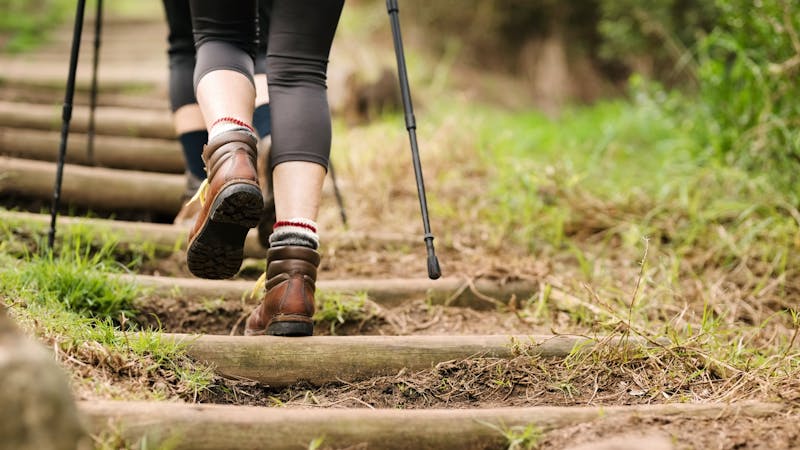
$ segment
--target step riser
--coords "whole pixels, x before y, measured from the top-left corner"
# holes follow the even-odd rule
[[[102,135],[109,135],[166,139],[174,139],[175,135],[169,110],[156,111],[146,110],[138,110],[123,108],[107,107],[96,110],[96,133]],[[61,131],[61,107],[54,105],[50,106],[46,105],[20,104],[7,102],[0,102],[0,126],[17,128],[56,131]],[[88,127],[89,109],[85,107],[74,107],[69,131],[85,133]]]
[[[58,219],[58,229],[68,229],[72,227],[90,228],[96,230],[99,239],[103,231],[109,231],[117,236],[120,244],[139,244],[146,242],[154,244],[160,251],[171,252],[177,249],[184,250],[188,237],[188,227],[141,222],[133,222],[63,216]],[[367,242],[375,246],[393,246],[419,244],[419,238],[391,233],[369,233],[348,232],[338,233],[321,233],[322,242],[333,243],[339,248],[349,249],[357,248]],[[50,222],[50,216],[42,214],[5,211],[0,210],[0,221],[32,223],[34,227],[48,227]],[[265,258],[266,251],[258,241],[257,231],[252,229],[245,240],[244,254],[245,258]]]
[[[230,377],[248,379],[273,387],[292,385],[302,381],[317,385],[340,381],[353,382],[380,376],[394,375],[403,370],[418,371],[432,368],[439,363],[476,357],[511,358],[523,352],[527,355],[541,357],[566,357],[574,352],[588,350],[595,345],[597,341],[575,336],[530,336],[476,335],[454,336],[319,336],[300,338],[259,337],[165,334],[164,338],[184,343],[190,356],[198,360],[211,364],[219,374]],[[631,338],[623,344],[619,338],[610,338],[603,345],[623,345],[629,349],[639,348],[647,343]]]
[[[66,165],[64,169],[61,200],[63,205],[70,204],[108,211],[129,210],[144,210],[176,215],[180,207],[182,196],[185,189],[185,179],[183,175],[160,174],[149,172],[131,171],[72,165]],[[45,200],[52,199],[56,168],[55,163],[0,157],[0,193],[12,193]]]
[[[96,136],[94,142],[94,164],[101,167],[179,174],[184,173],[185,167],[183,155],[177,140],[151,139],[134,139],[106,136]],[[28,159],[51,162],[57,161],[61,137],[59,132],[37,131],[8,128],[0,128],[0,155]],[[71,133],[68,139],[66,162],[72,164],[89,165],[88,150],[88,137],[84,134]]]
[[[343,448],[366,444],[366,448],[387,449],[466,449],[505,448],[508,443],[501,430],[532,425],[542,432],[595,421],[627,417],[645,420],[655,418],[684,417],[711,419],[730,417],[764,417],[779,413],[783,409],[779,404],[749,403],[738,405],[664,405],[621,407],[547,407],[470,410],[356,410],[332,409],[324,410],[244,407],[133,402],[82,402],[78,405],[86,418],[93,434],[116,432],[134,442],[144,439],[151,445],[170,443],[170,448],[202,450],[228,449],[232,450],[308,448],[315,439],[324,438],[323,447]]]
[[[534,283],[522,281],[499,284],[490,280],[476,280],[472,283],[473,289],[468,288],[469,284],[467,280],[452,277],[435,280],[422,279],[336,280],[319,280],[316,285],[321,292],[366,293],[370,299],[385,306],[398,306],[411,299],[426,299],[435,304],[446,304],[452,306],[463,306],[479,309],[496,308],[498,304],[486,301],[487,296],[501,303],[507,302],[512,298],[527,299],[537,291],[539,286]],[[222,299],[228,301],[241,301],[243,295],[250,293],[254,285],[252,281],[227,281],[140,276],[125,278],[133,280],[157,296],[169,298],[177,291],[181,297],[196,299]]]
[[[83,166],[74,164],[66,164],[64,170],[61,199],[63,205],[69,204],[104,211],[137,210],[152,211],[173,215],[179,211],[186,188],[186,179],[184,175]],[[0,156],[0,194],[15,194],[42,200],[51,200],[57,167],[56,163]],[[323,196],[331,196],[333,190],[330,183],[324,183]]]

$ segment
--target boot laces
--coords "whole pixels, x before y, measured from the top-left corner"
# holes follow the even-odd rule
[[[202,182],[198,189],[193,196],[186,204],[191,204],[199,201],[201,205],[205,205],[208,189],[209,189],[208,178],[205,178]]]
[[[258,299],[263,291],[266,289],[267,274],[266,270],[256,281],[252,290],[250,293],[250,299]]]

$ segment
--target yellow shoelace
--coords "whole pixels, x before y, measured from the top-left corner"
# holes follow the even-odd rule
[[[204,205],[206,200],[207,192],[209,188],[208,180],[206,177],[202,182],[198,189],[191,199],[186,204],[191,204],[199,201],[201,205]]]
[[[265,288],[267,277],[266,270],[256,281],[254,286],[250,294],[250,299],[258,299],[261,295]]]

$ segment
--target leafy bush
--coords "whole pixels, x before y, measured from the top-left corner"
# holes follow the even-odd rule
[[[694,67],[691,50],[715,24],[719,14],[719,10],[714,2],[693,0],[604,0],[599,3],[601,19],[597,26],[603,39],[599,49],[601,57],[607,61],[618,61],[630,70],[669,83],[685,82],[692,79]]]
[[[800,107],[800,6],[792,0],[717,0],[716,4],[721,13],[718,25],[701,43],[698,52],[699,97],[696,102],[700,109],[694,121],[697,138],[709,153],[722,157],[725,162],[739,165],[752,171],[769,174],[779,186],[789,190],[797,204],[800,185]]]
[[[570,55],[589,55],[601,72],[612,81],[623,80],[631,73],[644,71],[662,81],[679,82],[688,79],[684,71],[687,66],[683,60],[696,43],[715,23],[718,13],[715,3],[704,0],[589,0],[581,2],[566,2],[554,0],[477,0],[469,3],[469,7],[457,0],[442,0],[435,2],[424,2],[420,0],[406,0],[400,5],[404,15],[410,16],[412,21],[429,31],[425,38],[428,43],[443,45],[454,37],[463,45],[462,52],[469,60],[478,65],[515,70],[520,52],[527,43],[555,33],[563,34]]]

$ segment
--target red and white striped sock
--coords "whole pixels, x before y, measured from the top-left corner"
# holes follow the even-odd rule
[[[302,218],[294,218],[287,220],[277,221],[273,227],[273,233],[269,236],[270,247],[272,248],[281,246],[294,245],[307,247],[316,250],[319,246],[319,238],[317,232],[317,225],[313,220]]]
[[[209,132],[209,142],[221,134],[230,131],[240,131],[249,133],[255,138],[257,138],[254,128],[248,123],[233,117],[226,116],[218,119],[213,123]]]

